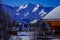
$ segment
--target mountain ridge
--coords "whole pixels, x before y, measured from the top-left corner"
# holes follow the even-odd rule
[[[48,14],[48,12],[50,12],[53,8],[50,9],[50,7],[47,8],[44,7],[39,5],[39,4],[27,4],[27,5],[22,6],[22,8],[24,8],[24,9],[22,9],[17,12],[17,10],[19,7],[16,8],[16,7],[11,7],[12,6],[6,5],[6,4],[2,4],[3,5],[3,8],[5,10],[5,12],[8,12],[9,16],[14,20],[16,20],[17,22],[25,21],[28,22],[28,19],[30,23],[31,21],[35,20],[35,19],[42,18],[40,17],[39,13],[42,9],[44,9],[44,11],[46,11],[47,14]],[[26,14],[27,15],[27,17],[24,16],[25,15],[25,13],[28,13]],[[35,8],[35,11],[34,12],[32,11]],[[27,7],[27,8],[24,8],[24,7]],[[19,13],[18,15],[17,13]],[[27,6],[28,5],[28,6]],[[49,11],[48,10],[49,10]],[[47,12],[48,11],[48,12]],[[28,14],[29,13],[29,14]]]

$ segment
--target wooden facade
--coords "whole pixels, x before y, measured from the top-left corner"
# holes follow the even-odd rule
[[[44,20],[44,22],[47,22],[51,28],[52,29],[60,29],[60,20]]]

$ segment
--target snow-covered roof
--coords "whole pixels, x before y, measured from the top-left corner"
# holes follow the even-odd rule
[[[59,6],[54,9],[43,18],[44,19],[60,19],[60,6]]]

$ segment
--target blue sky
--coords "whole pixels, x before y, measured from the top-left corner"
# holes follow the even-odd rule
[[[36,4],[41,4],[43,6],[50,6],[55,7],[60,5],[60,0],[2,0],[2,3],[5,4],[12,6],[19,6],[25,4],[31,3]]]

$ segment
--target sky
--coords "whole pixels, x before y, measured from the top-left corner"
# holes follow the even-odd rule
[[[60,5],[60,0],[2,0],[2,3],[5,4],[12,6],[18,6],[31,3],[34,4],[39,4],[46,7],[55,7]]]

